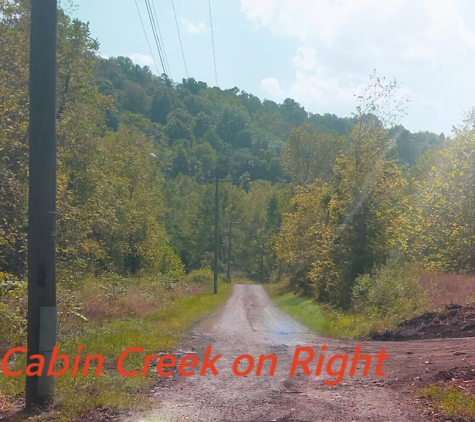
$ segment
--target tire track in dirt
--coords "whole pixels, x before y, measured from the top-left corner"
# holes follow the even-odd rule
[[[258,285],[235,285],[232,295],[212,327],[205,323],[198,326],[184,343],[184,348],[194,346],[200,359],[200,366],[206,346],[212,345],[213,355],[222,354],[216,365],[219,375],[213,376],[208,372],[207,376],[177,377],[162,380],[153,391],[153,397],[160,407],[151,413],[128,418],[127,422],[218,421],[310,421],[315,422],[372,421],[403,422],[430,421],[431,418],[421,413],[419,404],[414,395],[415,389],[431,376],[440,370],[462,365],[475,358],[475,339],[451,339],[402,342],[397,343],[335,340],[316,335],[279,310],[272,302],[262,287]],[[342,382],[334,386],[324,385],[324,379],[332,379],[322,372],[322,376],[306,376],[300,367],[295,376],[288,376],[296,346],[313,347],[318,352],[323,344],[329,346],[325,353],[327,358],[337,353],[350,355],[350,364],[356,345],[362,345],[361,352],[373,356],[384,348],[391,357],[382,364],[387,376],[377,377],[373,362],[368,377],[362,377],[363,365],[359,365],[354,377],[348,376],[349,363]],[[250,354],[257,360],[258,355],[274,353],[278,359],[275,376],[268,376],[268,366],[264,366],[263,375],[257,378],[252,371],[249,376],[239,377],[232,372],[233,359],[243,354]],[[308,366],[314,371],[317,358]]]

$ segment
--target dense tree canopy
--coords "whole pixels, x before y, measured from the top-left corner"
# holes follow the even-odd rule
[[[176,82],[165,75],[155,76],[148,67],[136,65],[128,57],[102,58],[97,55],[98,42],[91,38],[88,26],[59,10],[58,35],[57,138],[58,152],[58,258],[61,280],[75,282],[79,273],[108,271],[123,274],[157,272],[176,278],[186,271],[211,265],[214,245],[214,173],[218,172],[220,183],[219,269],[223,272],[226,266],[262,282],[285,276],[296,289],[338,306],[348,306],[355,279],[384,264],[394,250],[439,271],[475,272],[475,207],[473,197],[475,177],[473,112],[456,132],[454,140],[429,132],[411,133],[398,122],[397,83],[384,81],[373,74],[351,117],[309,113],[292,98],[279,104],[236,88],[222,89],[191,78]],[[28,59],[29,23],[28,0],[9,0],[0,3],[0,82],[0,272],[19,277],[25,276],[28,172]]]

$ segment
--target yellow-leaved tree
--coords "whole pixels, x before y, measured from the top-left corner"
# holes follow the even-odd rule
[[[417,172],[417,177],[413,180],[414,188],[415,219],[414,230],[415,234],[411,240],[410,254],[417,260],[424,262],[426,266],[432,269],[444,272],[473,273],[475,269],[475,127],[475,113],[473,109],[467,115],[463,126],[455,129],[455,139],[448,145],[437,151],[430,153],[430,166],[426,164],[423,156],[417,166],[425,168],[426,172]]]
[[[387,126],[393,124],[398,112],[403,112],[406,98],[397,96],[397,82],[388,83],[372,74],[369,85],[361,97],[356,116],[358,122],[348,137],[340,155],[336,156],[332,164],[332,174],[328,182],[318,179],[311,185],[297,190],[294,200],[295,211],[287,215],[276,246],[276,250],[281,269],[288,273],[293,285],[309,294],[313,294],[320,300],[344,307],[349,305],[353,283],[359,275],[370,270],[376,265],[383,264],[393,249],[404,248],[404,237],[403,228],[407,226],[407,200],[405,196],[405,181],[396,161],[397,155],[394,141],[388,137]]]

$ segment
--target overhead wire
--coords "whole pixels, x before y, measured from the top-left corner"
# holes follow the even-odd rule
[[[149,20],[151,24],[152,30],[154,36],[155,42],[157,48],[164,73],[171,77],[170,70],[168,68],[168,72],[161,49],[160,43],[159,41],[157,28],[155,22],[152,11],[152,8],[149,0],[145,0],[145,2],[149,19]]]
[[[160,73],[158,67],[153,51],[150,44],[142,17],[140,11],[137,1],[138,0],[134,0],[137,10],[141,24],[150,52],[152,58],[155,65],[155,67],[158,75]]]
[[[217,92],[218,112],[218,119],[220,115],[220,98],[218,82],[218,78],[216,62],[215,44],[214,37],[213,22],[212,17],[211,0],[208,0],[209,12],[210,26],[212,42],[213,59],[214,63],[215,80]]]
[[[180,46],[186,74],[187,78],[189,78],[188,71],[185,58],[180,32],[175,9],[174,2],[175,1],[171,0],[171,2],[173,10],[175,20]]]
[[[146,6],[149,19],[152,29],[154,36],[155,42],[159,55],[162,66],[165,76],[165,92],[171,107],[172,111],[176,109],[178,104],[175,96],[170,87],[171,82],[172,78],[171,74],[170,69],[166,60],[165,52],[163,48],[163,44],[160,43],[160,35],[157,24],[158,20],[156,21],[153,14],[154,8],[155,7],[150,4],[150,0],[145,0],[145,4]]]
[[[145,0],[146,9],[152,30],[153,36],[160,60],[163,71],[167,79],[166,84],[170,102],[173,103],[172,98],[173,97],[168,83],[172,78],[168,61],[166,54],[157,16],[156,9],[153,1]],[[216,54],[213,23],[212,14],[211,0],[208,0],[208,6],[211,34],[214,70],[217,93],[218,113],[218,118],[220,115],[220,94],[218,84],[218,75],[216,61]],[[173,11],[184,65],[187,78],[189,77],[183,46],[175,8],[174,1],[172,0],[171,1]],[[144,33],[158,73],[158,66],[150,44],[140,12],[137,2],[137,0],[134,0],[136,5],[137,9]]]
[[[153,12],[155,17],[156,27],[157,27],[160,44],[161,48],[163,52],[164,58],[165,63],[168,69],[167,73],[169,74],[170,73],[170,69],[166,53],[166,51],[161,32],[157,14],[156,11],[154,1],[152,1]]]

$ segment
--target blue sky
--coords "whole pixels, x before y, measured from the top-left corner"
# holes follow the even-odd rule
[[[347,117],[357,107],[353,94],[359,94],[373,70],[391,80],[396,78],[405,93],[412,98],[407,115],[400,121],[411,131],[428,130],[449,135],[453,126],[461,123],[463,112],[475,105],[475,2],[471,0],[211,0],[219,86],[223,88],[237,87],[260,97],[282,102],[287,97],[293,98],[311,112],[321,114],[328,112]],[[90,23],[91,35],[100,41],[100,54],[107,56],[128,56],[141,65],[148,64],[156,74],[155,66],[141,26],[134,0],[75,0],[76,8],[73,16]],[[208,4],[208,0],[174,0],[189,76],[215,86]],[[171,0],[154,1],[172,79],[179,82],[186,75],[178,39]],[[153,38],[144,0],[137,0],[151,42]],[[159,71],[162,72],[157,52],[153,49]]]

